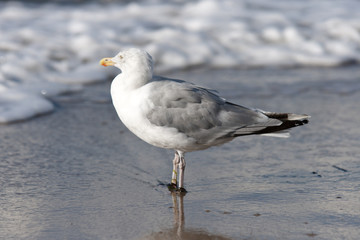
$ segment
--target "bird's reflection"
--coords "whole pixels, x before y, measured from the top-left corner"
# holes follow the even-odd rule
[[[151,240],[231,240],[231,239],[220,235],[212,234],[202,229],[191,228],[187,229],[185,227],[184,203],[184,197],[187,193],[178,193],[172,192],[171,194],[173,205],[173,209],[174,219],[173,228],[164,230],[156,233],[152,233],[144,239]]]
[[[183,236],[185,220],[184,211],[184,207],[183,200],[184,202],[184,197],[186,193],[177,193],[173,192],[171,193],[173,205],[174,221],[174,225],[173,229],[175,233],[176,230],[176,237],[177,235],[180,239],[184,239],[181,237]]]

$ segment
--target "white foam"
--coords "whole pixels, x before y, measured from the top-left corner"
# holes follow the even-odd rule
[[[229,0],[196,0],[180,3],[157,0],[158,1],[101,4],[96,3],[69,5],[57,5],[51,4],[29,5],[11,1],[0,3],[0,23],[2,31],[0,37],[0,88],[2,92],[0,106],[0,122],[8,122],[47,112],[54,108],[49,100],[41,94],[45,87],[54,92],[72,91],[73,87],[64,87],[68,84],[83,84],[106,80],[112,70],[102,68],[97,66],[99,59],[115,55],[119,50],[131,47],[140,47],[150,52],[156,61],[157,72],[198,66],[219,67],[308,66],[336,66],[350,61],[360,61],[360,18],[358,14],[360,2],[355,0],[341,1],[334,0],[324,1],[305,1]],[[22,106],[21,102],[27,102],[31,99],[37,107]],[[48,86],[48,82],[61,84]],[[27,86],[37,86],[30,90]],[[61,91],[53,90],[60,87]]]
[[[37,115],[44,114],[53,110],[54,108],[53,104],[44,98],[33,94],[19,91],[6,89],[6,90],[0,91],[0,123],[5,123],[23,120],[33,117]]]

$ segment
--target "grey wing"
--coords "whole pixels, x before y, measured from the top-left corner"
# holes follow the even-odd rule
[[[156,81],[152,82],[153,93],[149,98],[153,107],[152,110],[147,113],[147,117],[153,125],[174,128],[190,137],[195,138],[198,144],[213,145],[220,144],[230,140],[239,135],[248,135],[259,131],[267,127],[280,125],[281,121],[269,118],[262,112],[230,103],[213,92],[207,89],[185,82],[162,79],[161,81]]]

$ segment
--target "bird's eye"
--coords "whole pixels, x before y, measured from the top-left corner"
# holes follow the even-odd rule
[[[121,55],[118,57],[121,59],[123,59],[123,56]]]

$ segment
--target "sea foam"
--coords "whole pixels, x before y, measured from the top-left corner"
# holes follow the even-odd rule
[[[100,58],[115,55],[118,51],[131,47],[138,47],[146,50],[156,59],[156,72],[162,72],[204,66],[209,67],[224,68],[320,66],[330,67],[360,62],[360,17],[358,13],[360,2],[354,0],[338,1],[334,0],[326,1],[276,1],[256,0],[252,1],[238,0],[204,0],[180,2],[170,2],[162,0],[144,2],[113,3],[103,4],[98,3],[76,4],[29,4],[18,2],[0,2],[0,124],[21,120],[54,110],[50,95],[45,93],[61,94],[79,90],[73,85],[80,85],[107,80],[116,73],[116,69],[110,70],[97,65]]]

